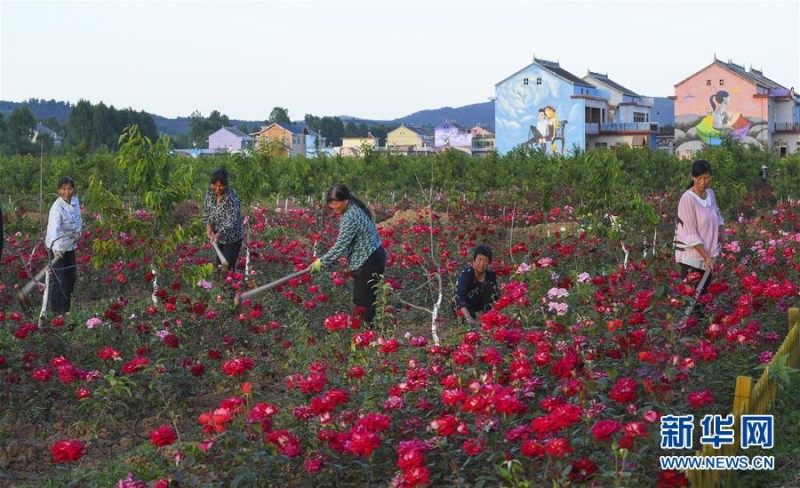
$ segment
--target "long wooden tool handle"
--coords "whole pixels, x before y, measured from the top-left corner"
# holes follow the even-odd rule
[[[703,290],[703,288],[708,280],[711,273],[711,269],[706,269],[696,289],[697,290],[695,294],[690,301],[685,310],[685,316],[689,316],[700,297]]]
[[[250,297],[257,294],[280,285],[290,280],[301,276],[306,274],[310,272],[310,268],[306,268],[302,270],[283,277],[274,281],[256,288],[248,291],[237,296],[237,298],[241,301]]]
[[[43,279],[49,268],[55,264],[62,257],[54,257],[49,264],[42,268],[21,290],[24,295],[26,295]]]
[[[217,243],[212,241],[212,245],[220,261],[223,266],[228,266],[229,263],[219,248]]]

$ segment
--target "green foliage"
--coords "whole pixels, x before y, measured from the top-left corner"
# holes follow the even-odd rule
[[[789,157],[777,159],[777,158],[768,164],[771,173],[770,182],[775,189],[777,197],[785,199],[790,198],[796,199],[800,198],[800,152],[796,152]]]
[[[227,115],[221,114],[218,110],[213,110],[206,119],[199,111],[193,112],[190,117],[190,137],[192,145],[197,148],[207,148],[209,135],[223,127],[227,127],[231,125],[230,120]]]
[[[154,142],[139,131],[135,125],[125,129],[120,137],[119,166],[127,175],[129,188],[142,196],[142,200],[146,207],[153,211],[157,229],[160,222],[169,216],[173,205],[184,201],[192,192],[192,167],[187,163],[182,161],[180,165],[173,165],[169,153],[169,136],[163,136]]]
[[[206,263],[201,265],[193,265],[183,270],[182,275],[184,281],[190,284],[193,288],[197,288],[199,281],[208,279],[210,275],[214,272],[214,265],[210,263]]]
[[[230,171],[232,184],[245,204],[268,200],[276,195],[319,198],[332,183],[345,182],[360,195],[370,199],[388,195],[392,198],[418,195],[420,179],[450,193],[460,193],[469,200],[481,199],[488,192],[530,192],[534,198],[528,203],[547,213],[556,202],[579,207],[585,204],[594,213],[620,214],[625,209],[639,210],[635,218],[648,225],[656,225],[659,215],[674,213],[673,205],[689,180],[689,163],[662,152],[621,147],[613,151],[597,149],[557,158],[549,157],[532,148],[519,147],[504,155],[493,153],[484,158],[474,158],[455,150],[428,156],[408,156],[368,150],[359,159],[327,156],[288,158],[262,153],[216,156],[211,165],[207,159],[193,159],[170,154],[168,137],[152,138],[137,126],[136,130],[126,129],[119,138],[119,162],[113,153],[102,151],[85,154],[74,148],[59,155],[45,155],[41,175],[45,193],[53,193],[56,181],[62,174],[71,174],[81,181],[96,180],[127,207],[147,206],[159,220],[169,216],[172,205],[188,198],[200,198],[213,168],[224,167]],[[780,159],[771,154],[732,143],[708,149],[696,156],[710,160],[714,173],[713,186],[726,218],[736,217],[758,193],[768,192],[776,199],[800,196],[800,153]],[[0,182],[10,196],[32,210],[31,196],[40,192],[40,167],[34,156],[0,156]],[[321,126],[326,121],[308,114],[307,123],[330,141],[331,133]],[[770,167],[770,185],[762,184],[758,175],[761,163]],[[94,210],[101,207],[95,196],[81,201]],[[665,195],[655,200],[642,199],[640,195]],[[78,120],[83,109],[76,105],[73,115]]]
[[[267,122],[271,123],[284,124],[291,124],[291,120],[289,116],[288,109],[281,107],[276,106],[271,110],[269,118]]]
[[[18,154],[35,154],[38,146],[31,142],[32,137],[36,128],[36,122],[30,110],[27,105],[24,105],[12,111],[6,120],[0,119],[0,150],[4,153],[9,155]]]
[[[342,139],[345,134],[344,124],[339,117],[332,117],[328,116],[320,117],[309,114],[306,114],[304,119],[307,126],[312,130],[316,132],[326,139],[326,144],[336,146],[341,145]]]
[[[131,109],[117,110],[112,106],[108,107],[102,103],[94,105],[85,100],[80,100],[72,109],[66,129],[66,138],[65,143],[71,148],[81,154],[86,154],[100,150],[117,150],[119,137],[125,128],[131,125],[136,125],[145,137],[152,139],[158,137],[153,117],[143,111],[136,112]]]

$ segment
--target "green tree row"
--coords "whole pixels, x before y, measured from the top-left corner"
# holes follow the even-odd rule
[[[632,195],[678,195],[689,183],[689,162],[661,152],[623,146],[614,150],[579,151],[570,157],[550,158],[534,151],[521,148],[504,155],[493,154],[485,158],[473,158],[454,150],[431,156],[405,156],[369,151],[362,157],[277,158],[261,154],[240,154],[194,159],[178,155],[169,156],[163,171],[178,171],[182,167],[190,167],[198,201],[207,187],[209,174],[218,167],[228,168],[232,182],[245,203],[265,202],[277,195],[319,199],[331,184],[342,181],[367,198],[393,197],[398,199],[419,194],[420,188],[431,186],[480,201],[489,192],[511,191],[534,195],[530,205],[547,212],[552,206],[594,204],[599,212],[605,206],[609,211]],[[31,155],[0,156],[0,186],[5,198],[23,202],[35,199],[40,191],[54,193],[57,179],[65,173],[77,177],[78,185],[92,178],[102,182],[104,187],[133,206],[140,204],[141,197],[125,184],[128,179],[116,163],[117,155],[106,150],[84,155],[74,152],[46,156],[42,159]],[[769,188],[777,198],[800,198],[800,153],[784,158],[735,144],[728,144],[697,155],[711,160],[719,203],[735,215],[747,206],[748,195]],[[762,184],[758,171],[763,163],[770,167],[769,185]]]
[[[94,106],[89,101],[81,100],[71,108],[69,119],[62,125],[53,117],[43,122],[46,127],[63,136],[63,147],[56,147],[53,140],[45,134],[36,134],[37,121],[26,103],[12,111],[6,119],[0,113],[0,152],[5,155],[24,155],[72,151],[84,155],[95,152],[118,149],[118,139],[125,128],[132,125],[137,125],[142,134],[152,139],[158,138],[155,123],[150,115],[142,111],[137,112],[130,109],[118,110],[101,102]]]

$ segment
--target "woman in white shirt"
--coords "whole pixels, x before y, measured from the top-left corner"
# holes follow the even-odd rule
[[[79,202],[76,193],[74,180],[67,175],[58,180],[58,191],[59,197],[50,207],[45,243],[51,260],[56,259],[52,266],[53,274],[53,279],[51,283],[50,304],[52,312],[56,314],[69,313],[71,306],[71,299],[77,279],[76,259],[75,251],[82,227],[82,221]]]
[[[701,275],[712,270],[714,261],[718,254],[721,246],[725,241],[724,222],[717,204],[714,191],[710,187],[712,173],[710,163],[705,160],[697,160],[692,163],[691,172],[691,183],[679,200],[675,242],[676,246],[675,259],[681,266],[683,275],[687,276],[692,271]],[[703,294],[711,279],[711,274],[699,292]],[[699,315],[699,307],[695,306],[695,315]]]

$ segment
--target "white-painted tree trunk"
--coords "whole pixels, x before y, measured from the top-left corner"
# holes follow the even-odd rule
[[[624,241],[620,241],[620,244],[624,254],[623,268],[627,268],[628,258],[629,260],[629,252],[626,248]]]
[[[48,271],[45,275],[45,286],[43,294],[41,310],[39,316],[38,323],[41,327],[46,318],[47,308],[49,300],[49,295],[51,278],[52,270],[48,270]]]
[[[158,289],[158,276],[157,271],[154,266],[153,268],[151,265],[151,273],[154,275],[153,280],[153,292],[151,296],[152,301],[154,305],[158,305],[158,299],[156,295],[156,293]]]

